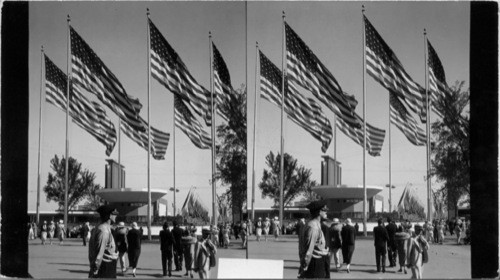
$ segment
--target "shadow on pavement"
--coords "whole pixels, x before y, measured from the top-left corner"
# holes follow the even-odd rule
[[[60,271],[66,271],[72,273],[84,274],[88,276],[89,272],[89,270],[78,270],[64,269],[60,269]]]
[[[89,265],[89,264],[73,263],[46,263],[48,264],[63,265],[68,265],[75,266],[75,265],[88,267]]]

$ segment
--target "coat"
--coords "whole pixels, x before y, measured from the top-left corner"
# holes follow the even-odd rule
[[[175,242],[172,232],[167,228],[166,230],[161,230],[159,234],[160,240],[160,250],[163,251],[169,251],[172,255],[172,250],[174,246]]]
[[[383,248],[381,247],[386,248],[387,243],[389,240],[389,236],[387,231],[385,227],[381,225],[376,227],[375,227],[373,231],[374,235],[374,246],[376,247]]]
[[[353,226],[348,224],[344,226],[343,225],[341,232],[342,243],[342,247],[353,246],[355,245],[355,238],[356,240],[355,234],[355,230]]]
[[[117,251],[121,253],[123,253],[127,252],[128,246],[127,237],[128,229],[124,227],[119,227],[121,228],[117,228],[115,232],[115,242],[117,247]]]
[[[386,227],[386,228],[389,238],[388,246],[393,250],[395,250],[397,246],[395,238],[395,235],[397,231],[397,227],[395,223],[391,222]]]
[[[338,223],[334,223],[336,224],[332,224],[330,228],[330,248],[333,249],[337,249],[341,248],[342,244],[341,232],[342,230],[342,224]]]

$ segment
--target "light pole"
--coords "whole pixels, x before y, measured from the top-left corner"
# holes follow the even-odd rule
[[[175,219],[176,213],[176,192],[180,192],[178,191],[180,190],[173,187],[172,186],[169,190],[173,192],[173,215]]]
[[[396,186],[392,185],[387,184],[385,187],[389,188],[389,213],[392,213],[392,198],[391,189],[394,189],[395,187]]]

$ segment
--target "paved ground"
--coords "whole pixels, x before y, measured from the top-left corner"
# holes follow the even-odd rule
[[[62,247],[57,244],[42,246],[39,240],[29,240],[29,272],[35,278],[87,278],[88,270],[87,247],[82,246],[81,240],[67,240]],[[424,278],[471,278],[470,259],[470,245],[455,245],[449,235],[444,245],[431,245],[430,254],[430,262],[424,266]],[[265,259],[284,260],[284,278],[296,278],[298,267],[297,238],[293,237],[282,238],[277,241],[270,239],[266,242],[256,242],[252,236],[249,243],[249,259]],[[394,272],[400,268],[388,268],[385,274],[376,272],[373,242],[370,238],[365,239],[361,238],[357,241],[351,267],[351,274],[344,271],[331,273],[331,278],[371,278],[376,279],[399,278],[410,279],[410,274],[406,275]],[[137,278],[163,278],[161,269],[159,243],[152,240],[152,243],[144,242],[137,272]],[[246,258],[246,250],[240,248],[240,242],[227,249],[219,249],[218,257],[225,258]],[[184,272],[174,272],[173,278],[183,278]],[[213,268],[211,273],[214,279],[217,275],[217,268]],[[133,278],[130,273],[124,276],[118,275],[118,278]]]

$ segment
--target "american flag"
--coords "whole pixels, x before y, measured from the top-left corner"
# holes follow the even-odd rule
[[[175,123],[176,127],[180,128],[188,137],[195,146],[201,149],[212,149],[212,140],[210,135],[204,130],[202,126],[196,119],[192,114],[190,110],[183,100],[177,96],[174,96],[175,118]]]
[[[214,94],[216,97],[218,107],[216,106],[218,114],[227,122],[229,121],[229,116],[222,112],[219,105],[228,102],[231,96],[235,94],[234,90],[231,85],[231,81],[229,71],[224,60],[215,45],[212,42],[213,51],[213,55],[214,83],[214,87],[215,91]]]
[[[285,111],[290,119],[308,132],[316,139],[322,143],[322,153],[326,152],[331,142],[333,136],[331,124],[327,117],[323,113],[320,105],[313,99],[304,97],[291,82],[287,81],[287,93],[285,96]],[[273,104],[281,108],[281,91],[282,77],[281,72],[263,53],[259,51],[260,57],[260,66],[261,96]]]
[[[344,92],[335,78],[316,56],[288,24],[285,23],[287,58],[287,74],[290,80],[299,85],[312,92],[314,96],[348,124],[359,128],[361,124],[357,123],[355,116],[355,109],[357,102],[354,96],[349,95]]]
[[[441,97],[445,96],[449,92],[449,88],[446,81],[445,72],[442,64],[435,50],[431,44],[429,40],[427,40],[428,48],[428,56],[429,78],[429,88],[431,92],[432,101],[431,105],[434,112],[441,118],[443,118],[443,113],[439,112],[432,104],[436,102]]]
[[[385,130],[380,129],[373,126],[367,123],[366,126],[366,148],[368,152],[372,156],[379,156],[382,148],[385,136]],[[345,123],[341,118],[336,118],[336,124],[339,129],[343,133],[356,143],[363,147],[364,138],[363,133],[363,128],[354,128]],[[363,120],[360,116],[356,114],[356,117],[360,123],[363,123]]]
[[[145,130],[140,121],[139,113],[142,107],[141,103],[136,99],[128,95],[122,85],[115,76],[77,32],[70,26],[71,46],[72,72],[72,76],[75,84],[90,92],[95,94],[99,99],[104,104],[114,112],[122,119],[130,123],[134,129],[143,131]]]
[[[117,140],[116,131],[114,125],[106,114],[105,110],[98,103],[89,101],[80,91],[77,87],[72,86],[72,90],[70,104],[70,115],[74,123],[75,123],[90,134],[100,142],[106,146],[106,155],[109,156],[113,150]],[[46,100],[65,112],[66,110],[66,103],[67,75],[61,70],[45,55],[45,70]]]
[[[211,120],[212,116],[211,109],[211,93],[199,84],[192,76],[180,57],[163,36],[151,20],[149,20],[151,48],[151,73],[154,78],[174,94],[180,97],[190,104],[195,112],[204,119],[206,125],[211,126]]]
[[[152,154],[153,158],[157,160],[164,160],[169,141],[170,134],[159,130],[151,126],[151,147],[150,154]],[[146,121],[141,118],[141,122],[146,128],[146,132],[141,132],[134,129],[130,124],[125,121],[120,121],[121,130],[132,140],[147,151],[148,149],[148,130],[147,132],[148,125]]]
[[[390,122],[397,126],[399,129],[413,145],[418,146],[422,146],[426,145],[426,134],[421,127],[417,124],[417,122],[410,114],[405,107],[403,103],[399,100],[399,96],[392,92],[389,92],[390,96]]]
[[[420,115],[421,121],[425,123],[426,117],[425,94],[425,89],[415,82],[412,79],[407,73],[399,60],[393,51],[386,43],[366,17],[364,16],[365,25],[366,57],[366,67],[368,74],[388,90],[396,93],[413,112]]]

